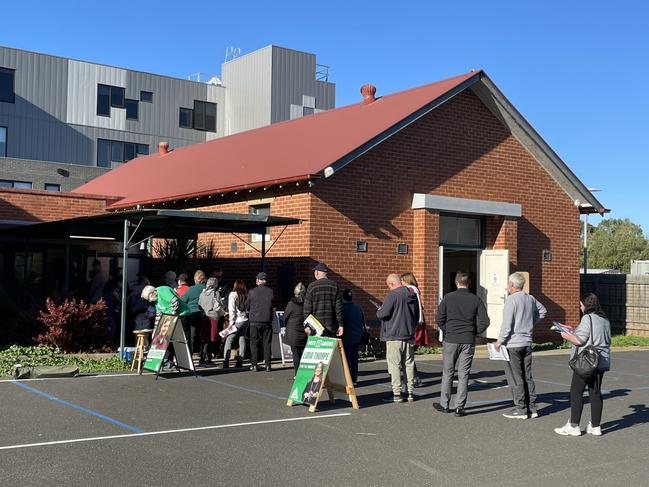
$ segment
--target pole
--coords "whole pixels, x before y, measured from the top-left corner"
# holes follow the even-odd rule
[[[266,238],[265,240],[266,234],[266,227],[264,227],[262,235],[261,244],[261,271],[265,271],[266,264],[265,259],[266,261]]]
[[[65,248],[65,266],[63,286],[63,294],[66,298],[69,296],[70,284],[70,268],[71,264],[70,259],[70,244],[69,231],[66,235]]]
[[[121,305],[120,328],[120,357],[123,361],[125,357],[125,342],[126,320],[127,289],[128,263],[129,228],[130,224],[129,219],[124,219],[123,248],[122,279],[122,296]]]
[[[588,274],[588,245],[587,241],[588,225],[588,214],[586,213],[583,215],[585,216],[584,223],[584,231],[583,229],[584,235],[583,239],[584,241],[584,274]]]

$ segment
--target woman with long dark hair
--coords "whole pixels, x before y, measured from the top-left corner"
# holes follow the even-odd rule
[[[580,436],[582,432],[579,425],[583,408],[583,391],[588,387],[591,410],[591,420],[587,427],[586,432],[595,436],[601,436],[601,420],[603,405],[601,393],[602,379],[605,371],[610,370],[610,351],[611,335],[610,324],[602,308],[596,295],[592,293],[587,293],[581,298],[580,307],[583,314],[582,319],[573,334],[562,332],[561,336],[572,344],[571,358],[575,357],[586,346],[593,345],[598,351],[600,356],[597,371],[591,379],[585,380],[573,371],[570,393],[571,415],[569,422],[560,428],[555,428],[555,433],[566,436]]]
[[[243,366],[243,359],[246,352],[246,341],[249,325],[247,302],[248,296],[248,290],[243,280],[236,280],[233,287],[233,291],[229,294],[228,301],[229,323],[228,329],[232,331],[226,338],[224,349],[224,358],[223,367],[228,368],[233,343],[238,339],[239,347],[236,363],[236,367],[239,368]]]

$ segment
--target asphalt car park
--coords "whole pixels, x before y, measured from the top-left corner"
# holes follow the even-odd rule
[[[271,373],[234,369],[199,370],[197,378],[190,374],[167,373],[157,380],[151,375],[122,374],[22,381],[0,380],[0,485],[195,485],[457,485],[552,485],[560,482],[575,485],[647,485],[649,470],[646,459],[649,443],[649,351],[617,351],[612,354],[613,369],[604,376],[603,436],[560,437],[552,430],[568,421],[570,372],[565,354],[534,354],[534,375],[539,395],[540,418],[526,420],[506,419],[501,414],[513,406],[500,363],[477,357],[472,368],[466,416],[460,418],[434,411],[431,404],[440,396],[441,360],[418,359],[418,366],[424,385],[416,390],[415,403],[387,404],[381,400],[392,393],[384,361],[361,362],[357,392],[361,409],[354,410],[343,396],[334,403],[321,402],[318,411],[310,414],[305,406],[285,406],[293,374],[292,367],[278,367]],[[589,405],[585,405],[582,427],[589,421]]]

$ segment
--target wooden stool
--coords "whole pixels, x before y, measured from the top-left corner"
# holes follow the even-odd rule
[[[143,362],[144,350],[145,338],[154,330],[148,329],[143,330],[134,330],[133,332],[137,338],[136,343],[136,349],[134,355],[132,359],[131,370],[132,371],[134,370],[136,361],[138,362],[137,370],[140,375],[142,372],[142,366]]]

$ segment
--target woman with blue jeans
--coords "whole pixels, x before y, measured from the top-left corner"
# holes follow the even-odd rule
[[[583,316],[573,334],[562,332],[561,336],[572,344],[571,359],[581,352],[582,347],[592,345],[597,349],[600,355],[597,372],[590,379],[586,380],[573,371],[570,393],[571,409],[570,421],[560,428],[555,428],[555,433],[566,436],[581,436],[582,432],[579,425],[583,408],[583,391],[588,387],[591,410],[591,420],[587,427],[586,432],[595,436],[601,436],[601,420],[603,405],[601,393],[602,379],[605,371],[610,370],[610,351],[611,335],[610,324],[603,311],[596,295],[592,293],[587,293],[581,298],[580,306]]]

